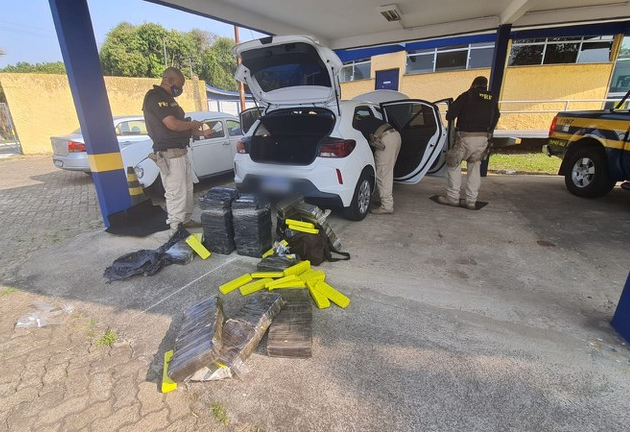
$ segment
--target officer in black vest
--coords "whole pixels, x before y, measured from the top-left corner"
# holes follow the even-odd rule
[[[464,159],[467,163],[467,179],[466,186],[465,207],[469,209],[476,209],[476,202],[481,182],[480,165],[488,147],[488,143],[497,124],[500,115],[497,102],[494,96],[487,91],[488,81],[483,75],[474,79],[470,89],[459,96],[450,106],[446,118],[450,121],[457,120],[456,143],[447,154],[448,186],[446,190],[446,196],[440,196],[437,202],[455,206],[460,206],[461,171],[460,164]]]
[[[202,227],[199,222],[191,220],[193,208],[193,174],[187,153],[190,140],[192,134],[199,136],[211,133],[211,130],[201,131],[202,123],[198,121],[187,121],[183,110],[174,99],[183,93],[185,78],[181,71],[173,67],[169,67],[163,72],[161,84],[148,91],[143,101],[143,110],[148,133],[153,141],[153,152],[149,157],[156,162],[160,170],[160,174],[165,191],[165,197],[168,216],[167,221],[171,228],[171,234],[175,233],[180,224],[187,228],[193,228]]]

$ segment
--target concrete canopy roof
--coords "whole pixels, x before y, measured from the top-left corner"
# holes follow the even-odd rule
[[[374,0],[165,0],[147,0],[152,2],[174,7],[271,34],[310,34],[318,38],[320,42],[334,49],[350,48],[458,34],[495,30],[500,24],[511,24],[515,27],[526,27],[622,19],[630,16],[630,1],[601,0]],[[395,4],[402,15],[400,21],[388,22],[380,12],[382,6]]]

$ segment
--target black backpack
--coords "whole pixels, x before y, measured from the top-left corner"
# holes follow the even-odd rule
[[[346,252],[338,251],[330,242],[328,237],[322,229],[318,234],[312,234],[300,232],[296,232],[288,241],[291,252],[299,255],[302,260],[309,260],[311,264],[316,266],[325,261],[333,262],[350,259],[350,254]],[[343,256],[340,258],[332,258],[332,253]]]

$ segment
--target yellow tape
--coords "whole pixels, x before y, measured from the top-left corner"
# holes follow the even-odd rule
[[[280,272],[256,272],[251,274],[251,275],[253,279],[274,278],[280,278],[284,276],[284,274],[281,270]]]
[[[314,229],[315,225],[312,223],[306,222],[290,219],[286,219],[285,222],[288,225],[293,225],[299,227]]]
[[[261,290],[265,288],[267,283],[274,281],[270,278],[266,278],[264,279],[260,279],[253,282],[248,283],[244,285],[239,288],[242,295],[245,296]]]
[[[624,149],[624,142],[616,140],[589,135],[582,135],[572,134],[554,131],[550,138],[555,139],[568,140],[566,141],[574,142],[584,138],[592,138],[602,142],[605,147],[619,149]]]
[[[115,153],[94,154],[88,155],[88,159],[91,171],[94,172],[101,172],[112,171],[120,169],[124,169],[123,162],[121,156],[119,152],[113,152]]]
[[[307,233],[312,234],[318,234],[320,230],[312,228],[307,228],[300,226],[292,225],[288,225],[288,228],[295,231]]]
[[[131,187],[133,188],[129,188],[129,193],[132,197],[133,196],[143,195],[143,188],[141,187]]]
[[[299,275],[305,272],[311,268],[310,263],[310,261],[306,260],[287,268],[283,271],[285,276],[294,275]]]
[[[171,350],[164,353],[163,376],[162,375],[161,392],[166,393],[173,391],[177,389],[177,383],[171,380],[168,376],[168,366],[173,355],[175,351]]]
[[[186,238],[186,243],[204,260],[211,256],[210,252],[201,242],[195,235],[191,235]]]
[[[224,284],[219,287],[219,291],[224,295],[244,285],[252,280],[251,274],[245,274],[228,282]]]

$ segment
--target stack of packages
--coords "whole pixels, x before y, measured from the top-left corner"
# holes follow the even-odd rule
[[[272,245],[272,225],[270,207],[269,202],[263,202],[258,195],[242,195],[232,203],[232,211],[234,231],[234,240],[236,244],[237,254],[260,258]]]
[[[330,244],[337,250],[341,250],[341,242],[333,230],[327,219],[329,212],[323,210],[316,206],[304,202],[303,197],[299,196],[285,201],[278,204],[277,209],[277,235],[284,238],[290,238],[292,233],[286,228],[285,219],[295,219],[310,222],[324,231],[330,241]]]
[[[285,306],[276,318],[270,328],[267,341],[267,355],[274,357],[309,358],[312,356],[312,311],[310,299],[307,291],[302,289],[296,290],[289,289],[284,291],[282,295],[285,302]]]
[[[214,296],[202,302],[187,309],[184,313],[180,329],[175,341],[174,354],[169,364],[169,377],[174,381],[179,382],[194,374],[198,370],[216,361],[219,355],[224,318],[221,298]]]
[[[174,381],[203,381],[242,376],[247,372],[244,363],[258,345],[274,319],[285,304],[281,295],[274,293],[260,293],[248,298],[246,303],[235,316],[224,321],[221,299],[216,296],[190,308],[184,314],[184,319],[176,339],[174,353],[168,367],[168,376]]]
[[[234,188],[219,187],[215,187],[200,198],[201,218],[201,222],[203,226],[204,238],[204,244],[210,251],[222,254],[230,254],[235,250],[234,235],[231,206],[233,200],[237,197],[237,192]]]

